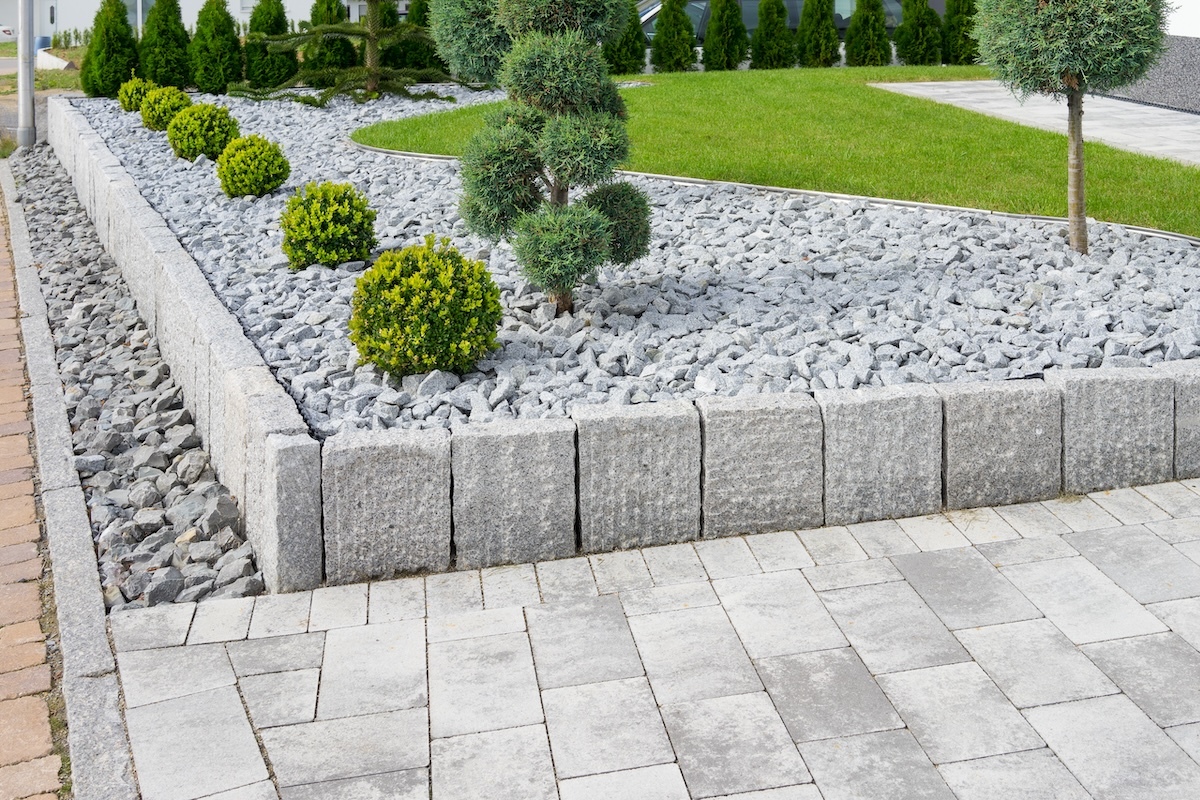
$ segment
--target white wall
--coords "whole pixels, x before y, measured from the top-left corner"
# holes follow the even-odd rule
[[[1200,0],[1172,0],[1176,7],[1168,21],[1168,32],[1172,35],[1179,36],[1200,37]]]

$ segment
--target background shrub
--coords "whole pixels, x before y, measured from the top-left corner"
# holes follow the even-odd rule
[[[801,67],[832,67],[841,61],[840,42],[834,18],[834,0],[805,0],[797,33],[797,59]]]
[[[406,17],[406,21],[418,26],[425,27],[429,27],[429,0],[413,0],[409,4]]]
[[[191,99],[181,90],[175,87],[161,87],[147,93],[141,105],[141,115],[143,124],[147,129],[161,131],[166,130],[170,123],[178,113],[192,104]]]
[[[370,208],[366,196],[356,190],[352,183],[308,183],[290,198],[280,220],[284,236],[282,248],[293,269],[301,269],[314,264],[333,266],[350,261],[365,260],[377,242],[374,230],[376,212]]]
[[[429,7],[429,26],[439,54],[454,75],[463,80],[486,83],[494,82],[499,71],[501,60],[512,44],[509,34],[501,25],[496,15],[494,0],[440,0]]]
[[[129,112],[140,111],[142,103],[149,92],[160,87],[150,81],[134,76],[120,86],[118,93],[118,99],[122,110]]]
[[[246,81],[254,88],[272,88],[282,84],[294,76],[300,67],[295,51],[270,52],[266,42],[258,37],[249,37],[244,48]],[[267,36],[285,34],[288,30],[288,21],[282,0],[259,0],[253,10],[249,23],[249,33]]]
[[[738,0],[712,0],[709,23],[706,30],[703,53],[703,64],[706,71],[723,70],[735,70],[744,59],[749,49],[749,43]]]
[[[217,174],[223,191],[230,197],[262,196],[281,186],[290,174],[290,165],[278,145],[258,135],[250,135],[232,140],[220,155],[217,162]]]
[[[647,43],[638,13],[636,0],[629,0],[629,21],[619,37],[603,44],[603,54],[611,75],[641,74],[645,68]]]
[[[190,85],[190,67],[188,54],[189,36],[183,24],[178,0],[157,0],[148,13],[139,47],[139,55],[143,76],[161,86],[175,86],[182,89]]]
[[[894,38],[898,60],[908,65],[936,65],[942,63],[942,25],[938,14],[929,7],[927,0],[903,0],[902,13],[902,23],[895,29]]]
[[[359,56],[350,39],[340,37],[320,38],[305,47],[302,68],[307,83],[318,88],[326,88],[333,83],[324,73],[334,70],[339,70],[354,66]],[[310,26],[339,24],[347,20],[346,8],[340,0],[314,0],[310,13]]]
[[[945,63],[953,65],[966,65],[975,64],[978,60],[978,45],[972,34],[976,11],[975,0],[947,0],[943,26],[943,58]]]
[[[116,97],[122,84],[138,71],[138,57],[136,41],[127,18],[126,8],[122,0],[104,0],[94,17],[93,34],[82,61],[80,74],[81,86],[88,96]]]
[[[217,159],[229,143],[240,135],[238,124],[226,108],[210,104],[197,104],[183,109],[176,114],[167,127],[168,141],[176,156],[193,162],[202,152],[210,159]]]
[[[192,78],[195,85],[202,93],[223,94],[230,83],[241,82],[243,73],[241,45],[234,19],[229,13],[225,0],[206,0],[198,15],[195,35],[189,46],[189,58]]]
[[[470,371],[478,360],[495,347],[497,330],[502,317],[499,290],[483,262],[466,260],[445,238],[437,242],[429,235],[424,244],[386,252],[359,278],[352,300],[352,314],[349,322],[350,336],[362,361],[371,363],[396,377],[438,369],[459,373]]]
[[[797,62],[795,40],[787,24],[787,10],[782,0],[760,0],[758,8],[758,23],[751,41],[751,57],[750,68],[755,69],[773,69],[791,67]]]
[[[694,68],[696,61],[695,49],[696,44],[695,35],[690,18],[685,13],[683,0],[664,0],[656,23],[655,34],[651,42],[651,62],[657,72],[673,72],[690,70]]]
[[[891,44],[886,29],[886,22],[882,0],[859,0],[847,29],[845,41],[845,54],[847,66],[879,66],[890,65],[892,58]]]

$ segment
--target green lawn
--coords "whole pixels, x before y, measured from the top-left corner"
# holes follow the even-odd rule
[[[15,40],[11,42],[0,42],[0,58],[16,58],[18,54],[18,44]]]
[[[867,87],[869,82],[987,78],[984,68],[887,68],[716,72],[646,76],[654,85],[623,90],[630,115],[629,128],[633,147],[629,170],[1058,216],[1066,215],[1066,137],[928,101]],[[1091,143],[1086,146],[1089,217],[1200,235],[1200,170]],[[352,135],[360,143],[397,150],[457,155],[480,124],[486,108],[477,106],[371,126]]]

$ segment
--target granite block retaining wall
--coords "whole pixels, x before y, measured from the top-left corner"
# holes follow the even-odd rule
[[[63,99],[49,102],[49,138],[170,363],[222,480],[242,502],[247,536],[255,546],[269,591],[290,591],[414,572],[482,567],[745,533],[808,528],[931,513],[943,509],[1031,502],[1061,495],[1200,476],[1200,360],[1146,368],[1061,371],[1034,380],[878,388],[577,408],[568,419],[506,422],[434,431],[393,430],[346,433],[318,442],[231,313],[219,301],[196,265],[80,113]]]

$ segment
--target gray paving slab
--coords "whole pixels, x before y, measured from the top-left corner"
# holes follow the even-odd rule
[[[429,800],[429,778],[428,769],[421,768],[395,772],[282,788],[282,800]]]
[[[969,660],[969,656],[942,622],[907,583],[895,582],[839,589],[821,593],[820,598],[870,671],[877,674],[946,664]]]
[[[368,620],[370,624],[394,622],[410,619],[417,619],[425,616],[425,582],[423,578],[417,577],[370,583],[369,589]]]
[[[797,742],[848,736],[904,727],[904,723],[852,648],[847,648],[769,658],[756,662],[758,672],[791,737]]]
[[[631,617],[629,623],[648,677],[659,705],[705,699],[762,690],[762,685],[738,637],[723,608],[709,607]]]
[[[140,609],[125,613],[111,615],[108,619],[115,651],[119,653],[128,651],[179,646],[185,643],[196,606],[195,602],[194,603],[165,604],[150,608]]]
[[[708,575],[691,542],[645,548],[641,551],[646,565],[656,586],[702,581],[708,581]]]
[[[1002,517],[1024,538],[1032,538],[1069,533],[1073,530],[1042,503],[1029,503],[997,507],[996,511]]]
[[[919,552],[919,548],[893,519],[860,523],[847,526],[851,534],[871,559],[906,553]]]
[[[865,560],[868,556],[847,529],[842,526],[831,527],[799,532],[798,535],[816,565],[820,565],[840,563],[850,561]]]
[[[630,550],[589,556],[599,594],[609,594],[630,589],[645,588],[654,584],[639,550]]]
[[[1090,499],[1085,497],[1074,496],[1045,501],[1041,504],[1072,531],[1079,532],[1111,528],[1120,526],[1120,522]]]
[[[436,740],[432,744],[432,800],[553,800],[557,797],[554,770],[545,730],[542,725],[529,726]]]
[[[802,572],[813,588],[820,591],[904,580],[903,576],[888,559],[872,559],[867,561],[858,561],[805,568]]]
[[[240,689],[252,722],[257,729],[310,722],[315,718],[320,671],[315,669],[291,671],[243,677],[239,682]]]
[[[992,625],[1041,617],[1040,612],[974,548],[954,549],[894,556],[891,561],[934,612],[951,630]]]
[[[553,603],[591,596],[596,596],[598,592],[590,564],[586,556],[540,563],[536,567],[542,599],[546,603]]]
[[[1200,541],[1191,541],[1173,545],[1176,550],[1198,565],[1200,565]]]
[[[683,778],[676,764],[668,764],[566,780],[559,783],[559,800],[613,800],[618,797],[624,800],[690,800]]]
[[[255,598],[244,598],[208,600],[198,605],[188,635],[187,643],[190,645],[243,640],[247,637]]]
[[[713,800],[821,800],[821,793],[812,783],[792,786],[723,796]]]
[[[1200,540],[1200,518],[1184,518],[1159,522],[1147,523],[1145,527],[1153,533],[1169,543],[1174,544],[1183,543],[1191,541]]]
[[[273,768],[275,779],[280,788],[388,773],[429,766],[428,716],[425,707],[272,728],[262,731],[260,735]]]
[[[649,685],[644,677],[626,679],[543,691],[542,698],[556,775],[562,779],[675,762],[675,756]]]
[[[921,551],[927,551],[970,546],[970,542],[944,514],[934,514],[900,519],[896,522]]]
[[[873,800],[877,798],[919,798],[923,800],[954,800],[954,796],[912,735],[905,729],[803,743],[798,747],[824,800]]]
[[[1047,535],[1037,538],[1012,540],[978,545],[977,549],[995,567],[1077,556],[1078,552],[1060,536]]]
[[[710,582],[693,582],[691,583],[673,584],[623,592],[620,595],[625,614],[631,616],[716,605],[720,602]]]
[[[664,706],[662,712],[688,788],[692,798],[703,798],[792,785],[809,781],[810,775],[767,694],[759,692]]]
[[[693,544],[702,562],[709,577],[714,580],[718,579],[757,574],[762,572],[761,568],[745,540],[739,536],[728,538],[698,541]]]
[[[1186,557],[1142,526],[1134,525],[1115,529],[1069,535],[1063,538],[1136,600],[1143,604],[1200,596],[1200,566]]]
[[[1166,627],[1128,594],[1114,583],[1090,562],[1080,557],[1015,565],[1002,568],[1001,572],[1073,642],[1077,644],[1162,632]]]
[[[1166,732],[1175,743],[1194,760],[1200,763],[1200,722],[1187,725],[1183,725],[1166,729]]]
[[[132,708],[230,685],[235,682],[235,677],[224,647],[218,644],[190,647],[180,647],[151,650],[141,650],[119,653],[117,658],[126,706]]]
[[[321,667],[324,655],[325,632],[264,639],[232,642],[225,646],[234,670],[239,677],[243,676]]]
[[[753,659],[841,647],[847,644],[845,638],[799,570],[790,570],[713,581],[712,585],[721,601],[749,656]]]
[[[1102,508],[1119,520],[1122,525],[1130,525],[1171,519],[1171,515],[1138,491],[1131,488],[1124,488],[1090,493],[1088,496]]]
[[[1200,653],[1174,633],[1164,633],[1082,646],[1082,651],[1144,712],[1157,724],[1164,727],[1200,722]]]
[[[963,534],[966,538],[974,544],[1007,540],[1017,538],[1021,535],[1002,517],[993,508],[980,508],[948,511],[945,515]]]
[[[264,595],[257,598],[255,604],[248,633],[250,639],[264,638],[304,633],[308,631],[309,614],[312,592],[300,592],[295,594]]]
[[[941,775],[960,800],[1077,800],[1090,800],[1090,796],[1050,750],[1040,749],[940,765]]]
[[[455,615],[467,612],[483,610],[483,596],[479,570],[465,571],[430,575],[425,578],[426,613],[428,617],[447,615]]]
[[[524,632],[430,644],[428,650],[430,731],[433,739],[543,723],[543,714],[529,641]]]
[[[366,625],[368,619],[368,584],[350,584],[319,588],[313,591],[310,611],[309,632]]]
[[[457,615],[436,617],[428,621],[426,627],[426,640],[430,643],[450,641],[508,633],[525,632],[526,626],[523,608],[510,606],[491,610],[467,612]]]
[[[324,661],[322,666],[317,719],[329,719],[419,707],[427,704],[424,620],[408,620],[399,622],[331,630],[326,632]]]
[[[268,774],[236,688],[228,686],[126,710],[126,723],[143,800],[192,800],[265,780]]]
[[[643,672],[641,661],[618,597],[609,595],[529,608],[525,612],[539,685],[544,689],[606,681],[641,676]]]
[[[1200,597],[1186,600],[1172,601],[1150,605],[1148,609],[1193,647],[1200,651]]]
[[[266,780],[209,796],[203,800],[279,800],[280,796],[271,780]]]
[[[1200,796],[1200,765],[1189,757],[1125,695],[1114,695],[1029,709],[1025,713],[1029,722],[1086,790],[1097,800],[1187,800]]]
[[[484,568],[481,573],[485,609],[495,609],[509,607],[521,607],[540,604],[541,600],[534,564],[521,564],[517,565]]]
[[[763,571],[767,572],[810,567],[815,563],[793,530],[750,535],[744,538],[753,553]]]
[[[976,663],[961,663],[879,676],[878,683],[931,760],[936,764],[977,758],[1042,747],[1043,743],[1008,700]]]
[[[1021,708],[1082,699],[1116,693],[1119,689],[1047,619],[1037,619],[982,628],[961,630],[956,634],[975,660],[988,674],[1014,705]]]

